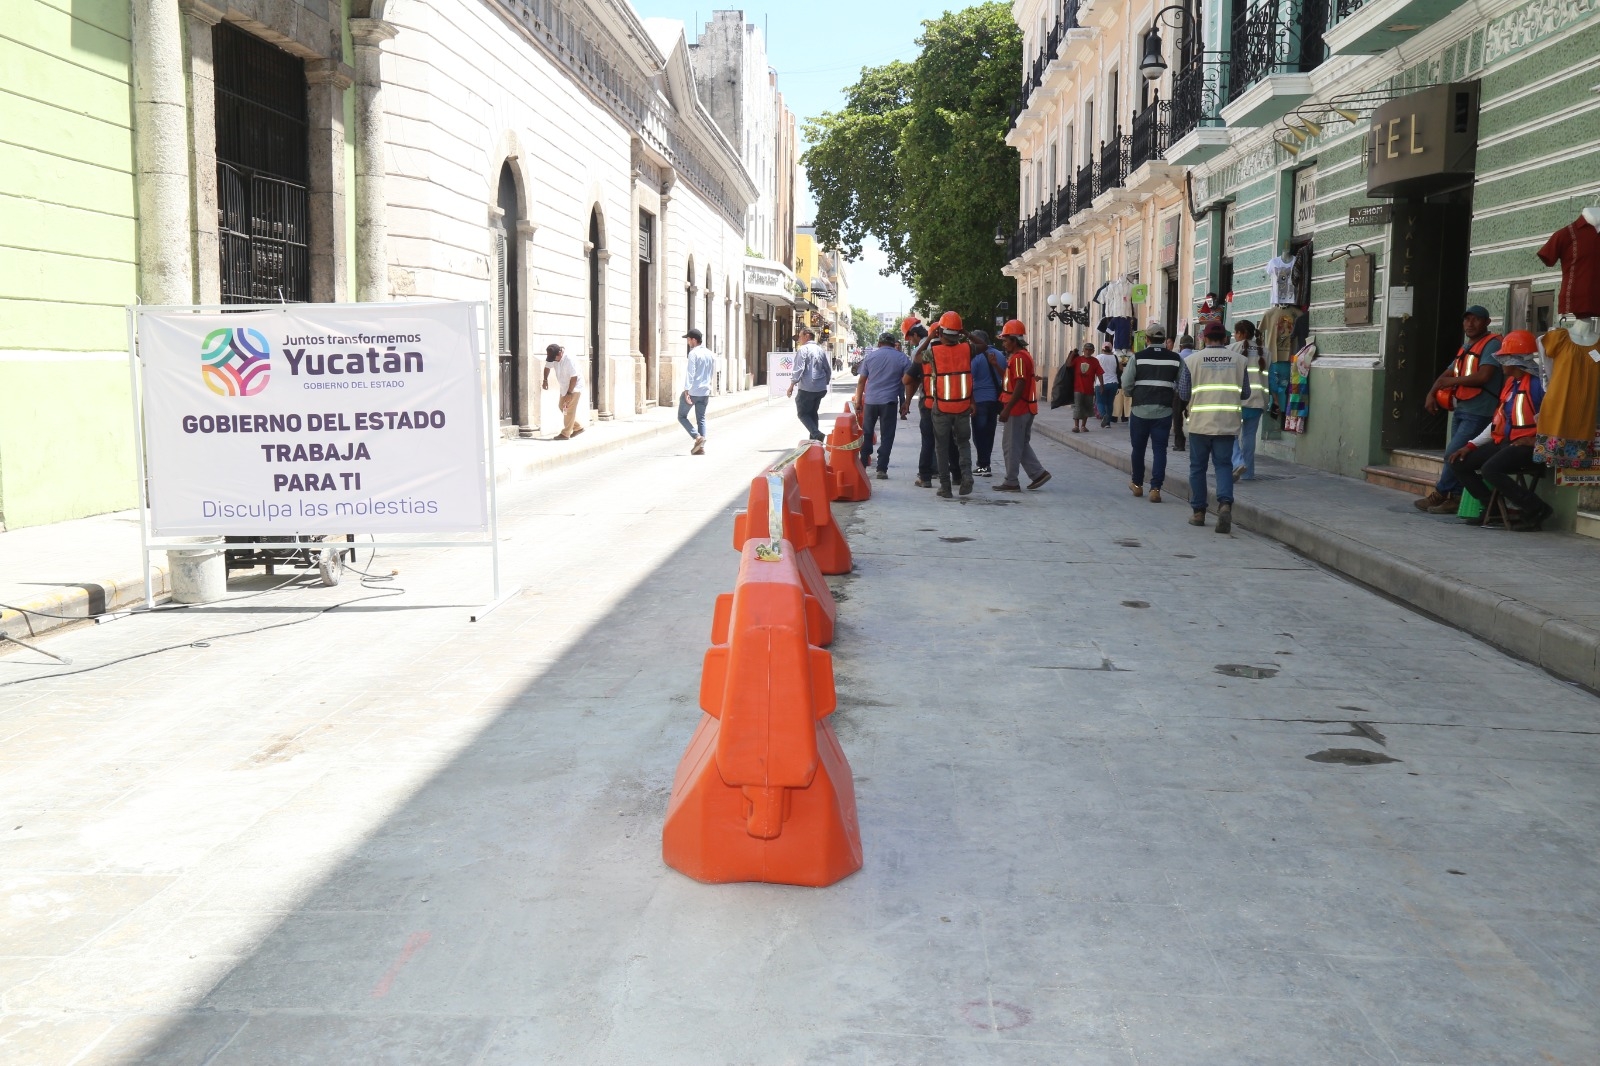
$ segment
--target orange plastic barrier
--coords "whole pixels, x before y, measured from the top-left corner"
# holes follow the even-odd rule
[[[799,476],[794,464],[780,460],[780,472],[759,475],[752,479],[746,511],[735,513],[733,544],[741,553],[752,540],[764,540],[778,534],[795,546],[795,563],[808,596],[814,603],[808,606],[812,643],[822,647],[831,644],[837,615],[836,603],[818,562],[810,550],[817,538],[817,531],[800,488]],[[774,522],[772,503],[773,483],[780,486],[781,518]],[[718,623],[714,617],[713,626],[714,641]],[[719,597],[718,612],[725,610]]]
[[[847,402],[845,413],[836,417],[833,429],[829,432],[826,444],[827,465],[832,477],[833,489],[829,497],[835,501],[860,502],[871,498],[871,486],[861,461],[860,452],[863,436],[851,404]]]
[[[822,444],[811,442],[804,446],[792,464],[797,474],[801,494],[815,532],[811,551],[824,574],[846,574],[852,569],[853,561],[848,542],[833,516],[830,501],[830,480]]]
[[[831,655],[807,640],[806,588],[795,562],[802,553],[787,541],[778,542],[778,555],[769,559],[774,541],[753,539],[744,547],[739,575],[726,620],[726,641],[708,649],[704,662],[699,703],[705,713],[677,770],[663,831],[662,852],[666,864],[699,881],[714,883],[751,881],[819,887],[832,884],[862,867],[863,858],[850,767],[826,718],[837,706]]]

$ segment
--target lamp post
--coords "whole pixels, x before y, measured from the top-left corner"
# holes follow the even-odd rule
[[[1158,28],[1163,24],[1187,34],[1193,26],[1193,14],[1186,5],[1173,4],[1166,7],[1157,12],[1152,20],[1152,27],[1145,39],[1145,52],[1139,66],[1139,72],[1148,81],[1158,81],[1168,68],[1162,53],[1163,44]],[[1178,13],[1178,21],[1163,23],[1163,18],[1174,12]]]
[[[1070,294],[1062,293],[1058,295],[1054,294],[1046,296],[1046,302],[1050,309],[1047,313],[1048,320],[1061,322],[1065,324],[1077,324],[1087,327],[1089,318],[1087,306],[1081,310],[1075,310],[1071,307],[1072,299]]]

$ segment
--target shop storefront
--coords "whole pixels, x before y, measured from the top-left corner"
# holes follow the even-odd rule
[[[1363,31],[1366,5],[1339,5],[1340,18],[1327,29],[1328,60],[1307,76],[1311,91],[1263,126],[1229,130],[1230,146],[1191,172],[1191,201],[1198,214],[1194,292],[1231,293],[1227,321],[1246,319],[1268,326],[1266,340],[1287,400],[1294,356],[1315,354],[1297,391],[1305,418],[1263,420],[1261,454],[1421,493],[1437,473],[1448,431],[1444,417],[1424,410],[1427,389],[1461,344],[1462,311],[1472,304],[1489,309],[1494,333],[1527,328],[1542,336],[1585,308],[1562,299],[1563,262],[1537,254],[1560,232],[1576,230],[1566,268],[1584,278],[1600,264],[1583,262],[1582,253],[1600,245],[1579,222],[1586,207],[1600,224],[1600,187],[1591,158],[1600,148],[1600,99],[1594,92],[1593,62],[1600,49],[1600,6],[1527,3],[1461,7],[1410,33],[1403,52],[1385,37],[1381,51]],[[1600,512],[1600,471],[1563,470],[1545,478],[1542,493],[1558,510],[1549,527],[1588,529],[1584,512]],[[1593,408],[1596,396],[1562,400]]]

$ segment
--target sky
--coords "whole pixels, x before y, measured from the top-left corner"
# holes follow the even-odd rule
[[[763,28],[771,66],[779,73],[779,89],[799,122],[843,106],[845,90],[858,79],[861,68],[914,58],[922,21],[959,6],[937,0],[898,0],[886,4],[857,0],[812,0],[804,4],[744,6],[746,21]],[[862,260],[847,267],[849,303],[872,312],[908,310],[913,294],[898,278],[879,276],[887,260],[875,244],[867,245]],[[732,8],[703,0],[633,0],[640,16],[683,20],[692,42],[717,7]],[[797,210],[797,223],[814,221],[814,206],[807,190]]]

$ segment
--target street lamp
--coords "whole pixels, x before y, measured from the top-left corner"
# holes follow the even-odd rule
[[[997,225],[993,239],[994,243],[997,247],[1004,247],[1008,241],[1003,229],[1003,226]]]
[[[1075,323],[1084,326],[1088,326],[1088,309],[1075,310],[1071,307],[1072,297],[1067,293],[1062,293],[1058,295],[1047,295],[1046,302],[1050,309],[1047,313],[1048,320],[1070,324]]]
[[[1163,43],[1159,31],[1163,17],[1172,12],[1177,12],[1180,17],[1178,22],[1165,24],[1182,31],[1187,30],[1191,24],[1191,13],[1186,5],[1171,5],[1158,11],[1152,20],[1152,28],[1145,39],[1145,53],[1140,63],[1139,72],[1148,81],[1158,81],[1168,68],[1162,54]]]

